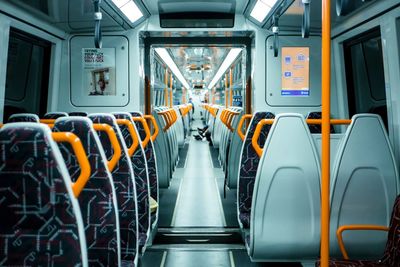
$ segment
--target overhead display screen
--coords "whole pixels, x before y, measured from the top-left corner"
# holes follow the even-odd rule
[[[284,96],[310,96],[309,75],[309,60],[310,62],[309,53],[309,47],[282,47],[282,74],[281,78],[282,82],[281,95]]]

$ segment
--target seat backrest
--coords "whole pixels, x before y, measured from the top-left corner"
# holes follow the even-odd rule
[[[34,122],[39,123],[40,120],[39,119],[38,115],[29,113],[21,113],[17,114],[14,114],[9,117],[8,122]]]
[[[149,209],[148,188],[145,192],[141,186],[141,182],[148,182],[146,181],[142,181],[137,177],[139,177],[135,170],[135,163],[128,154],[127,147],[130,147],[132,143],[127,143],[123,136],[129,134],[129,132],[126,128],[127,133],[122,132],[117,124],[115,116],[111,114],[101,113],[95,113],[88,116],[94,123],[104,123],[112,127],[117,135],[118,141],[121,146],[124,147],[122,154],[118,163],[121,169],[126,169],[128,165],[131,170],[127,173],[119,172],[113,172],[113,176],[120,180],[126,179],[127,175],[135,184],[137,207],[138,221],[138,253],[140,253],[141,248],[141,244],[146,243],[149,229]],[[98,133],[107,158],[110,159],[114,153],[109,139],[106,134],[100,132]]]
[[[269,112],[255,112],[248,128],[242,147],[241,153],[241,157],[238,170],[239,174],[238,181],[238,203],[239,221],[244,224],[245,229],[250,226],[240,218],[242,213],[250,215],[253,194],[254,184],[260,159],[253,147],[251,141],[255,131],[257,125],[260,120],[265,119],[272,119],[276,116]],[[260,136],[259,141],[260,147],[262,147],[268,135],[271,125],[265,125],[262,130]]]
[[[399,233],[400,223],[400,196],[397,196],[396,200],[395,200],[392,212],[388,237],[385,250],[384,255],[381,260],[382,264],[389,266],[400,266],[400,237]]]
[[[152,140],[150,140],[144,150],[146,157],[148,173],[149,177],[150,187],[150,196],[158,202],[158,197],[159,199],[158,192],[158,185],[157,164],[156,157]],[[139,133],[141,140],[144,140],[146,137],[146,133],[143,124],[139,122],[135,122],[136,127]],[[130,112],[130,114],[134,117],[143,117],[143,115],[139,112]]]
[[[170,168],[170,156],[169,151],[168,138],[167,133],[162,130],[165,125],[165,120],[158,113],[163,110],[157,106],[153,111],[153,115],[160,129],[159,134],[157,138],[153,144],[155,153],[157,156],[157,163],[158,181],[159,187],[164,188],[168,188],[170,183],[172,176]]]
[[[145,246],[148,238],[151,225],[150,220],[150,207],[149,198],[150,190],[148,172],[147,167],[147,163],[145,153],[142,146],[139,141],[139,145],[131,157],[135,178],[138,201],[139,230],[139,247],[140,249]],[[119,125],[122,134],[122,138],[129,148],[132,144],[133,140],[129,131],[125,125]],[[118,119],[126,119],[133,123],[132,116],[128,113],[122,113],[114,113],[114,116]],[[138,135],[139,135],[136,124],[134,124]]]
[[[0,266],[87,266],[87,251],[83,223],[78,202],[73,194],[69,175],[57,145],[52,139],[50,130],[47,126],[36,123],[13,123],[4,126],[0,131],[0,163],[1,167],[0,174],[0,213],[2,217],[0,221],[0,242],[1,246],[0,255]]]
[[[67,117],[68,115],[68,113],[64,112],[50,112],[46,113],[43,117],[45,119],[56,119],[62,117]]]
[[[87,117],[88,115],[88,113],[86,112],[71,112],[67,114],[70,116],[76,116]]]
[[[337,244],[335,234],[339,226],[353,224],[368,224],[387,225],[390,220],[390,212],[392,205],[398,193],[398,174],[394,157],[384,124],[379,116],[374,114],[358,114],[353,117],[338,150],[332,174],[331,193],[331,215],[330,219],[331,229],[331,252],[333,256],[341,256],[340,250]],[[343,239],[346,247],[351,253],[352,258],[375,258],[381,256],[383,251],[386,240],[385,234],[381,232],[371,233],[352,232],[347,232]]]
[[[80,138],[83,146],[88,157],[91,169],[91,173],[90,178],[82,192],[79,198],[79,202],[84,222],[86,238],[88,246],[88,256],[90,265],[98,263],[107,266],[118,266],[120,256],[119,245],[119,220],[117,210],[116,195],[112,179],[109,171],[106,165],[106,159],[100,142],[93,128],[92,122],[86,118],[76,118],[63,117],[56,120],[53,129],[54,132],[71,132]],[[70,145],[60,143],[59,147],[65,161],[73,182],[75,182],[79,174],[79,165]]]
[[[260,161],[255,181],[250,223],[250,254],[254,260],[262,261],[277,260],[296,260],[301,261],[318,257],[320,242],[320,170],[318,154],[307,125],[302,114],[289,114],[280,114],[276,117],[268,135]]]

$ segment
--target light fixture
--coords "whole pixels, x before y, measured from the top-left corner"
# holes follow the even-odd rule
[[[142,13],[136,4],[133,0],[112,0],[113,2],[129,20],[133,23],[141,18],[143,15]]]
[[[168,52],[165,48],[155,48],[156,53],[159,55],[164,62],[170,69],[182,84],[185,88],[189,89],[190,87],[186,80],[183,76],[175,63],[171,57]]]
[[[262,22],[263,22],[266,17],[278,0],[257,0],[257,1],[252,10],[250,14],[251,18],[252,17],[261,23]]]
[[[240,48],[232,48],[229,52],[228,54],[221,65],[216,74],[208,86],[209,89],[212,89],[217,82],[230,66],[240,53],[243,50]]]

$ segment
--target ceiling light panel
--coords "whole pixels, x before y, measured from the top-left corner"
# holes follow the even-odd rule
[[[241,52],[242,50],[242,48],[232,48],[229,52],[228,54],[221,65],[216,74],[208,86],[209,89],[212,89],[222,76],[227,70],[235,60]]]
[[[136,22],[138,20],[143,17],[143,13],[140,10],[136,4],[133,0],[112,0],[113,2],[121,11],[131,22],[132,23]]]
[[[189,89],[190,87],[188,83],[171,57],[168,52],[165,48],[155,48],[156,53],[159,55],[164,62],[166,64],[186,89]]]
[[[250,14],[250,16],[257,20],[258,22],[262,23],[269,13],[273,7],[277,2],[277,0],[257,0],[257,1],[252,10]]]

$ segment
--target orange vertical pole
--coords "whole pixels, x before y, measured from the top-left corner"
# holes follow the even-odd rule
[[[230,75],[230,85],[229,83],[230,91],[230,106],[232,106],[233,102],[233,92],[232,83],[233,77],[232,68],[230,68],[229,77]]]
[[[321,172],[322,176],[321,187],[321,250],[321,267],[329,267],[329,232],[330,228],[329,224],[330,218],[330,93],[331,71],[331,20],[330,16],[331,8],[331,0],[323,0],[322,3],[322,159]]]
[[[228,107],[228,74],[225,74],[225,107]]]
[[[165,106],[169,106],[168,103],[168,98],[169,100],[168,93],[168,70],[166,67],[165,71],[165,75],[164,82],[165,82],[164,97]]]
[[[173,105],[173,76],[171,71],[170,78],[170,106],[172,109]]]

